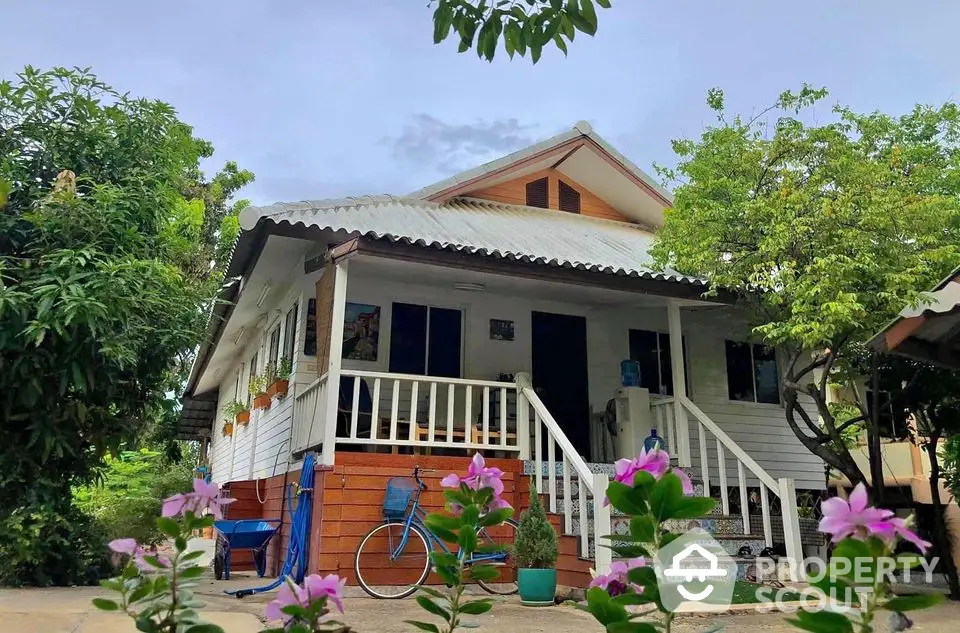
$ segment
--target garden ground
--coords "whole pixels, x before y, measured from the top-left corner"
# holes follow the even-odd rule
[[[0,630],[21,633],[131,633],[135,630],[131,620],[118,614],[97,612],[90,604],[91,598],[107,594],[104,590],[93,587],[79,588],[19,589],[0,589]],[[489,633],[528,631],[532,633],[583,633],[603,630],[591,617],[569,606],[535,609],[523,607],[513,598],[506,599],[490,613],[472,618],[472,622],[480,626],[479,630]],[[262,628],[261,616],[270,593],[239,600],[223,595],[222,589],[256,586],[262,582],[255,578],[246,577],[224,582],[203,579],[199,591],[208,605],[204,612],[208,620],[221,625],[230,633],[254,633]],[[348,588],[345,619],[357,632],[408,633],[413,628],[403,623],[404,619],[425,619],[423,612],[412,599],[397,601],[380,601],[367,598],[356,588]],[[727,632],[776,633],[795,631],[786,623],[784,614],[741,613],[736,615],[681,617],[674,629],[679,633],[692,633],[705,630],[718,619],[727,622]],[[915,632],[960,630],[960,604],[942,604],[933,610],[916,613]]]

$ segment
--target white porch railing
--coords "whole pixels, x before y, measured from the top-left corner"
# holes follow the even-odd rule
[[[651,409],[655,419],[656,427],[658,431],[665,439],[667,443],[668,451],[671,456],[679,456],[678,432],[674,412],[674,397],[670,396],[657,396],[651,395],[650,400]]]
[[[534,411],[533,428],[533,454],[537,492],[548,494],[550,512],[558,513],[557,473],[559,464],[563,483],[563,506],[562,511],[565,534],[573,534],[573,519],[572,474],[576,474],[578,489],[580,555],[585,558],[589,557],[589,536],[591,532],[595,537],[595,565],[598,573],[606,573],[612,560],[612,550],[602,546],[600,537],[612,534],[610,507],[604,505],[609,478],[606,474],[596,474],[591,472],[584,459],[577,452],[546,407],[533,389],[529,376],[520,372],[516,377],[520,403],[517,408],[522,418],[528,416],[530,407]],[[592,527],[588,507],[587,490],[592,496],[593,508]],[[547,488],[543,486],[544,470],[546,470]],[[557,446],[560,450],[559,463],[557,458]],[[544,442],[547,450],[544,456]]]
[[[780,499],[784,538],[787,558],[792,561],[802,561],[803,557],[796,497],[795,480],[788,478],[775,479],[752,458],[688,397],[680,395],[681,406],[697,421],[691,435],[695,435],[698,449],[698,465],[687,465],[702,481],[705,495],[709,495],[712,480],[711,468],[716,475],[716,482],[720,490],[720,501],[723,514],[730,514],[727,460],[728,453],[736,462],[739,497],[744,533],[750,535],[750,506],[748,496],[748,473],[759,483],[761,516],[764,541],[768,547],[773,545],[773,537],[770,510],[770,493]],[[664,398],[650,404],[659,425],[663,425],[668,433],[667,438],[677,438],[669,444],[671,454],[682,454],[682,442],[691,442],[691,438],[677,434],[674,416],[673,398]]]
[[[451,448],[470,452],[486,450],[514,453],[521,459],[529,458],[529,426],[520,406],[516,383],[399,374],[345,369],[339,372],[342,378],[352,378],[352,388],[341,398],[338,386],[329,385],[326,374],[297,394],[294,411],[294,450],[302,452],[329,442],[334,445],[353,444],[393,447],[412,447],[416,449]],[[331,410],[334,418],[326,420]]]
[[[325,431],[324,418],[324,408],[326,404],[327,390],[327,374],[324,374],[302,389],[296,388],[292,424],[292,440],[291,445],[293,453],[299,453],[322,443]]]

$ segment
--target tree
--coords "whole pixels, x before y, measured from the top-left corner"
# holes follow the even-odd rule
[[[886,355],[881,358],[877,366],[878,381],[883,391],[890,410],[901,412],[912,418],[916,426],[917,438],[927,454],[930,462],[929,480],[934,517],[934,539],[949,580],[951,599],[960,600],[960,582],[951,552],[951,543],[944,518],[944,505],[940,493],[941,465],[938,451],[941,439],[960,437],[960,373],[898,356]],[[860,402],[859,406],[866,411],[866,403]]]
[[[707,128],[698,141],[680,140],[672,143],[679,160],[677,167],[657,169],[675,187],[675,205],[668,209],[653,252],[659,265],[709,278],[714,288],[730,288],[750,310],[755,336],[781,348],[781,393],[788,425],[806,448],[854,482],[865,480],[842,439],[845,430],[867,418],[861,415],[839,422],[828,405],[828,385],[834,372],[849,368],[858,356],[850,350],[869,338],[906,305],[917,305],[923,293],[960,261],[960,111],[954,102],[939,107],[919,106],[898,118],[879,113],[860,114],[838,105],[832,123],[807,124],[796,116],[826,97],[826,91],[805,86],[798,93],[784,92],[774,104],[749,118],[727,116],[721,90],[710,90],[707,101],[717,115],[717,123]],[[804,397],[815,402],[822,425],[802,407]]]
[[[516,54],[523,58],[529,53],[534,65],[539,61],[544,47],[552,43],[566,55],[568,42],[573,42],[578,31],[592,37],[597,31],[596,6],[607,9],[611,6],[609,0],[506,0],[496,2],[461,0],[431,0],[427,6],[436,5],[433,16],[434,26],[434,43],[440,43],[448,37],[452,29],[460,39],[459,52],[475,49],[479,57],[492,62],[501,39],[505,51],[512,59]]]
[[[225,242],[236,236],[228,197],[251,176],[232,165],[208,183],[203,178],[198,161],[213,154],[211,144],[196,138],[168,104],[119,94],[86,70],[57,68],[43,73],[28,67],[12,82],[0,82],[0,186],[6,198],[0,221],[0,489],[0,542],[17,543],[17,548],[0,549],[0,566],[24,582],[75,582],[61,561],[64,551],[63,517],[75,515],[70,488],[91,481],[107,453],[116,453],[172,408],[165,395],[176,387],[185,356],[200,341],[214,288],[222,271]]]

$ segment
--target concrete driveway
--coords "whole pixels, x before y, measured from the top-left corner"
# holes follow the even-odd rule
[[[0,631],[14,633],[133,633],[135,629],[130,619],[118,614],[97,612],[89,602],[94,597],[107,597],[107,592],[99,588],[78,588],[24,589],[0,589]],[[466,620],[488,633],[586,633],[602,631],[602,627],[588,615],[569,606],[533,609],[521,606],[516,598],[506,598],[489,613]],[[254,577],[240,576],[228,583],[203,578],[199,591],[208,606],[203,611],[207,620],[220,625],[229,633],[254,633],[263,629],[262,615],[265,604],[271,599],[271,594],[261,594],[239,600],[222,594],[223,588],[241,588],[259,586],[265,582]],[[412,599],[383,601],[366,598],[358,588],[348,587],[344,622],[361,633],[409,633],[415,629],[403,622],[408,619],[431,620]],[[673,629],[679,633],[691,633],[702,631],[720,620],[727,623],[726,632],[783,633],[794,630],[785,621],[786,615],[745,613],[736,615],[682,616]],[[960,604],[950,603],[916,614],[914,631],[960,631]]]

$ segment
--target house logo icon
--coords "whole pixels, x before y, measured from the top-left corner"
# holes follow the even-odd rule
[[[695,579],[703,583],[709,578],[725,578],[727,574],[726,570],[720,568],[718,557],[699,544],[691,543],[681,552],[673,557],[671,566],[664,570],[664,576],[681,580],[676,587],[678,592],[686,599],[692,601],[702,601],[712,594],[714,588],[714,584],[708,584],[698,593],[689,590],[681,581],[692,583]],[[682,567],[685,561],[693,558],[697,559],[693,567]],[[705,562],[707,567],[702,567]]]
[[[669,611],[725,611],[732,601],[737,573],[736,563],[717,540],[708,532],[699,527],[683,534],[657,552],[654,563],[658,581],[658,587],[663,604]]]

